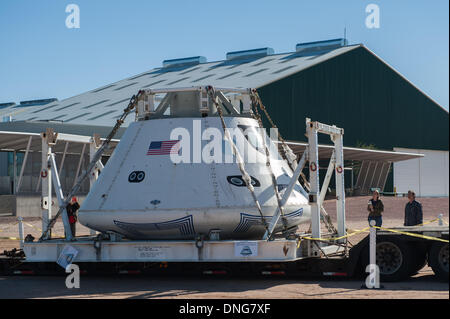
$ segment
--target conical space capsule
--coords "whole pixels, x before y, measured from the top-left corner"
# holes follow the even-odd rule
[[[223,239],[261,239],[266,229],[264,225],[269,223],[278,206],[276,190],[282,197],[293,173],[286,161],[282,159],[275,144],[270,138],[260,134],[258,122],[251,116],[248,99],[232,97],[225,99],[225,95],[218,89],[224,102],[217,98],[224,110],[223,120],[230,133],[231,141],[224,136],[223,125],[211,98],[205,98],[205,93],[201,87],[197,90],[149,92],[138,108],[137,121],[130,124],[81,207],[79,214],[80,223],[97,231],[118,233],[129,239],[193,239],[200,235],[207,236],[213,232]],[[298,181],[283,209],[283,215],[274,230],[295,229],[298,224],[310,222],[310,209],[306,193]],[[247,187],[237,163],[237,156],[233,155],[232,142],[244,160],[243,168],[250,177],[255,196],[261,208],[261,213],[257,208],[251,192]],[[155,96],[166,93],[158,107],[154,106]],[[266,165],[267,157],[265,145],[269,151],[270,166]],[[273,182],[272,173],[276,180],[276,188]]]

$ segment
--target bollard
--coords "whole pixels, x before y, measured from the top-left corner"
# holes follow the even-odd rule
[[[376,264],[376,228],[372,227],[377,223],[373,220],[370,221],[370,226],[373,226],[370,228],[369,249],[369,256],[370,256],[369,260],[369,264],[374,265]]]
[[[372,227],[376,225],[376,223],[374,220],[370,221],[369,246],[369,263],[366,268],[366,272],[369,274],[366,279],[365,285],[361,288],[376,289],[385,288],[380,285],[379,274],[379,269],[376,263],[376,228]]]
[[[18,217],[19,234],[20,244],[20,248],[23,249],[24,247],[24,232],[23,219],[22,217]]]
[[[439,226],[443,226],[443,214],[439,214],[438,219],[439,217]]]

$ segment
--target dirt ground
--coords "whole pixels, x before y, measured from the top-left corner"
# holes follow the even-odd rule
[[[229,298],[233,299],[252,298],[300,298],[304,299],[341,298],[424,299],[449,299],[449,284],[440,282],[435,279],[431,268],[425,267],[415,276],[403,282],[391,283],[383,283],[385,289],[377,290],[361,289],[362,282],[358,280],[341,280],[331,279],[309,280],[296,280],[272,277],[264,279],[251,279],[231,278],[223,279],[206,277],[198,278],[159,278],[134,276],[118,277],[81,277],[81,288],[69,290],[65,286],[65,277],[0,277],[0,298],[166,298]],[[361,229],[367,226],[367,216],[366,207],[369,197],[354,197],[346,199],[346,219],[348,229]],[[384,203],[383,226],[388,227],[402,226],[406,198],[382,197]],[[420,198],[424,213],[424,221],[432,220],[440,214],[444,214],[444,220],[449,221],[449,198]],[[0,237],[17,237],[17,221],[15,217],[0,217]],[[25,233],[38,238],[42,226],[40,218],[26,218]],[[0,239],[0,251],[18,246],[18,241]],[[327,200],[324,207],[335,221],[336,204],[334,200]],[[62,222],[58,222],[55,227],[54,236],[61,236],[63,232]],[[360,234],[349,238],[353,245],[363,238],[366,234]],[[89,234],[89,230],[79,224],[77,233],[81,235]]]
[[[424,269],[417,275],[407,281],[394,283],[383,283],[384,289],[375,290],[369,289],[361,289],[362,282],[354,280],[293,280],[274,278],[260,279],[256,278],[252,279],[184,278],[157,278],[136,276],[120,277],[80,277],[80,289],[66,289],[64,277],[0,277],[0,298],[66,298],[70,299],[85,298],[93,299],[110,298],[122,299],[127,298],[135,299],[150,298],[181,298],[198,299],[217,298],[240,299],[286,299],[290,298],[313,299],[359,298],[382,299],[449,299],[449,288],[448,283],[442,283],[435,280],[431,269]]]

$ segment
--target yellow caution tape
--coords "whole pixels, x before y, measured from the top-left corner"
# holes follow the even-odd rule
[[[18,221],[17,221],[11,225],[11,227],[17,225],[18,223]],[[5,230],[4,229],[0,229],[0,232],[4,232]]]
[[[38,227],[26,222],[24,222],[22,223],[37,230],[42,233],[42,230]],[[57,234],[56,231],[55,233]]]
[[[302,240],[301,237],[298,241],[297,246],[297,248],[298,250],[301,244]]]
[[[434,219],[424,223],[416,225],[417,226],[421,226],[429,224],[439,220],[439,218],[435,218],[437,219]]]
[[[42,232],[42,230],[38,227],[26,222],[23,222],[23,224],[24,224],[35,229],[39,230],[39,232]]]
[[[0,239],[7,240],[20,240],[20,238],[12,237],[0,237]]]
[[[414,233],[406,232],[395,230],[384,228],[376,226],[373,226],[374,228],[391,232],[396,233],[397,233],[414,237],[426,239],[438,241],[442,242],[449,243],[449,240],[442,239],[440,238],[422,235]]]
[[[0,237],[0,240],[20,240],[20,238],[14,237]],[[53,237],[50,239],[65,239],[65,237]]]
[[[355,230],[355,232],[343,236],[331,238],[319,238],[305,237],[301,237],[301,239],[304,239],[316,241],[335,241],[353,236],[359,233],[366,232],[370,229],[370,227],[366,227],[366,228],[359,230]]]
[[[304,239],[318,241],[335,241],[353,236],[359,233],[366,232],[370,229],[370,226],[360,230],[356,230],[353,232],[344,236],[331,238],[319,238],[305,237],[301,237],[301,239]],[[448,243],[450,241],[448,240],[442,239],[440,238],[422,235],[414,233],[405,232],[374,226],[374,228],[402,234],[414,237],[422,238],[426,239],[439,241]],[[422,224],[421,224],[417,226],[422,226],[439,220],[439,218],[437,218]],[[449,223],[444,220],[442,221],[448,225],[448,224]],[[300,241],[299,244],[297,245],[300,245]]]
[[[434,219],[424,223],[416,225],[417,226],[421,226],[429,224],[440,220],[440,218],[435,218],[437,219]],[[446,221],[442,219],[442,222],[446,224],[447,225],[448,225],[450,224]]]

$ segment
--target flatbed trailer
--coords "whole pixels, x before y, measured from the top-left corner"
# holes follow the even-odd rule
[[[0,275],[65,274],[65,269],[61,266],[73,263],[79,266],[82,274],[164,274],[177,275],[200,274],[207,275],[262,276],[267,275],[300,277],[335,276],[351,278],[360,275],[364,276],[369,260],[369,241],[374,249],[374,228],[371,229],[372,241],[367,237],[354,246],[349,248],[347,229],[345,222],[345,191],[344,186],[343,129],[306,119],[306,135],[308,139],[308,147],[298,162],[281,201],[281,207],[289,197],[295,184],[301,176],[305,163],[309,161],[309,204],[311,208],[311,232],[306,234],[291,233],[272,236],[281,214],[280,207],[274,213],[262,239],[254,240],[221,240],[218,234],[198,234],[195,240],[126,240],[116,233],[102,233],[98,235],[72,238],[65,208],[68,200],[63,197],[55,162],[51,149],[53,134],[43,134],[43,154],[47,154],[48,162],[43,161],[43,171],[52,176],[57,197],[66,234],[65,239],[52,239],[50,230],[59,213],[50,220],[49,205],[44,205],[51,200],[51,179],[47,178],[43,191],[43,219],[50,221],[44,225],[42,238],[37,241],[25,237],[19,220],[19,235],[21,239],[21,249],[0,253]],[[439,278],[448,280],[448,226],[427,226],[376,229],[376,260],[382,281],[392,281],[401,280],[413,275],[428,263]],[[331,227],[332,234],[322,234],[321,221],[330,222],[322,205],[333,172],[336,180],[337,214],[337,228]],[[329,135],[334,145],[333,152],[323,184],[320,189],[318,166],[318,133]],[[95,155],[84,175],[95,178],[102,166],[98,162],[105,143]],[[137,106],[138,116],[147,116],[139,112],[146,109]],[[68,198],[75,192],[80,180],[69,194]],[[131,103],[126,112],[130,111],[136,106]],[[139,99],[132,97],[133,103],[139,103]],[[205,88],[194,88],[202,93]],[[156,92],[150,91],[147,98]],[[251,90],[240,90],[242,94]]]
[[[247,276],[273,276],[318,278],[323,277],[335,277],[360,279],[366,277],[365,270],[369,262],[369,235],[347,251],[342,245],[329,245],[321,247],[321,254],[316,257],[310,257],[305,254],[311,241],[305,239],[299,246],[296,240],[277,239],[272,241],[259,240],[255,241],[127,241],[114,241],[99,237],[83,237],[71,242],[60,240],[49,240],[44,243],[34,242],[25,242],[22,250],[11,251],[0,256],[0,275],[65,275],[65,270],[56,263],[66,246],[71,246],[79,252],[73,262],[79,267],[82,275],[122,275],[126,274],[163,275]],[[439,280],[448,280],[448,241],[449,226],[392,227],[390,231],[378,230],[376,237],[377,264],[380,269],[380,281],[400,281],[414,275],[427,264],[431,267]],[[254,255],[239,254],[249,246]]]

